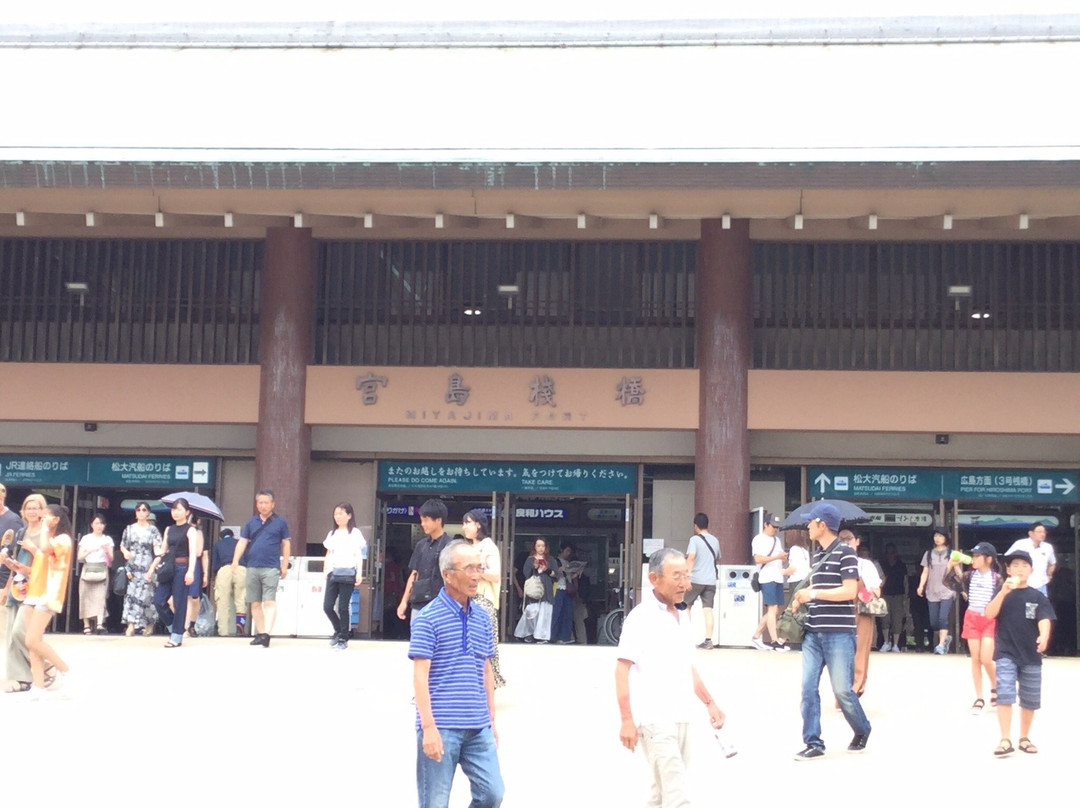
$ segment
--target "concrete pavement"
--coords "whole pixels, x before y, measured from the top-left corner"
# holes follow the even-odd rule
[[[0,727],[10,751],[3,772],[50,785],[61,799],[87,798],[91,784],[96,795],[132,795],[131,804],[150,806],[240,804],[269,808],[305,801],[413,807],[415,754],[410,664],[402,642],[352,642],[347,652],[334,652],[321,640],[275,639],[269,649],[250,647],[245,639],[197,638],[172,651],[162,647],[165,638],[60,636],[51,637],[73,668],[71,682],[52,700],[30,703],[23,695],[0,696]],[[873,653],[864,705],[874,727],[867,751],[859,756],[844,751],[852,734],[826,691],[822,728],[829,755],[818,762],[795,762],[791,756],[801,748],[799,708],[800,654],[723,649],[697,652],[699,669],[728,718],[726,738],[740,749],[736,758],[724,760],[708,732],[703,708],[693,775],[701,803],[756,800],[763,788],[781,802],[818,792],[839,773],[866,790],[849,794],[917,793],[933,771],[934,800],[965,796],[969,777],[1004,775],[1032,787],[1066,771],[1077,747],[1072,734],[1080,709],[1071,686],[1080,672],[1078,659],[1051,658],[1044,667],[1044,708],[1037,713],[1031,737],[1043,752],[1000,760],[991,755],[999,736],[995,714],[969,715],[972,691],[967,657]],[[643,756],[627,752],[618,743],[618,715],[613,692],[614,647],[501,645],[502,665],[510,686],[497,692],[498,729],[507,808],[644,804],[648,781]],[[451,806],[468,806],[467,783],[459,778]]]

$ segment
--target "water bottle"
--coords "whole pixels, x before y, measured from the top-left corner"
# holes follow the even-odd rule
[[[714,737],[720,749],[721,753],[725,758],[730,759],[736,755],[738,751],[736,747],[727,741],[726,737],[721,730],[714,730]]]
[[[954,550],[951,554],[951,560],[959,562],[966,565],[970,565],[972,562],[972,557],[958,550]]]

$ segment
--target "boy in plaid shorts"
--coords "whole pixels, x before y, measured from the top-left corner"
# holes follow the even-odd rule
[[[1001,589],[986,608],[985,616],[996,621],[996,642],[994,658],[996,665],[998,700],[997,712],[1002,739],[993,754],[1000,757],[1011,754],[1014,750],[1010,737],[1013,705],[1019,695],[1020,711],[1020,736],[1018,746],[1023,753],[1034,754],[1040,750],[1028,738],[1035,711],[1041,706],[1042,655],[1047,649],[1052,622],[1057,617],[1048,598],[1038,590],[1027,585],[1033,567],[1030,554],[1019,550],[1005,557],[1007,578]]]

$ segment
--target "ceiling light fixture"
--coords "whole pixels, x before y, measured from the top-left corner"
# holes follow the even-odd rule
[[[464,309],[464,314],[467,316],[478,316],[482,314],[482,310],[478,307],[468,307]]]
[[[89,293],[89,286],[87,282],[65,282],[65,287],[66,291],[72,294],[84,295]]]

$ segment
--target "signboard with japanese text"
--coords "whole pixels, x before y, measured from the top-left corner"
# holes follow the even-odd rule
[[[309,368],[304,420],[310,425],[341,425],[476,428],[632,429],[652,430],[657,428],[695,430],[698,424],[698,373],[691,369],[526,368],[359,366],[314,366]]]
[[[69,457],[65,456],[25,456],[5,455],[0,457],[0,481],[7,486],[47,486],[80,484],[85,482],[87,471],[86,456]]]
[[[213,485],[213,461],[208,458],[160,457],[88,456],[1,455],[0,460],[0,480],[7,485],[31,486],[88,485],[111,487],[138,487],[182,489]]]
[[[976,469],[972,470],[948,470],[944,472],[944,496],[950,499],[1069,503],[1079,502],[1076,472],[1059,470]]]
[[[897,500],[935,500],[941,497],[941,471],[915,468],[861,468],[809,467],[808,472],[809,493],[816,498]]]
[[[122,487],[162,487],[187,488],[210,485],[213,462],[207,459],[144,457],[133,458],[111,457],[90,457],[89,461],[88,482],[94,485],[104,485]]]
[[[622,495],[636,492],[637,468],[631,464],[483,462],[456,463],[447,461],[390,461],[379,463],[379,489],[385,491],[399,490],[443,492],[478,492],[495,491],[516,493],[585,494],[607,494]]]
[[[808,478],[811,495],[820,498],[883,500],[932,500],[943,499],[1048,503],[1080,503],[1080,489],[1077,470],[1003,469],[951,469],[851,467],[809,467]]]

